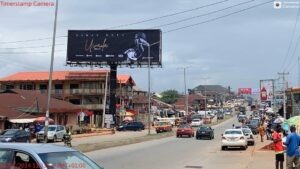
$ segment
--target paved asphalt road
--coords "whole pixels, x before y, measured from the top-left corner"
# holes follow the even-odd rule
[[[237,120],[235,117],[214,127],[215,131],[215,140],[197,140],[194,138],[179,138],[173,137],[124,146],[112,148],[91,152],[86,154],[106,169],[177,169],[192,168],[215,169],[219,168],[226,169],[245,169],[251,162],[251,154],[254,148],[250,146],[246,151],[240,150],[220,151],[221,135],[226,128],[231,128],[233,123],[238,124]]]

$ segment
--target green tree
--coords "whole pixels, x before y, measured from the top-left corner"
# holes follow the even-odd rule
[[[181,95],[177,92],[179,91],[173,90],[167,90],[161,93],[162,96],[160,100],[166,103],[170,104],[174,104],[176,101],[180,96]]]

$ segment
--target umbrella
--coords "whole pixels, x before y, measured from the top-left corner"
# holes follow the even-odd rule
[[[273,123],[283,123],[284,122],[284,118],[280,117],[279,117],[273,121],[275,122]]]
[[[289,126],[294,125],[300,125],[300,116],[295,116],[293,117],[292,117],[286,121]]]
[[[45,122],[45,117],[37,117],[34,121],[34,122],[43,123]],[[49,123],[53,124],[54,122],[54,120],[50,118],[48,118],[49,122]]]

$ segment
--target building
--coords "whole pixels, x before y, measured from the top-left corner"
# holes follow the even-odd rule
[[[93,70],[89,71],[54,71],[52,78],[52,89],[51,93],[54,98],[69,102],[76,105],[79,105],[85,109],[89,110],[93,113],[83,121],[93,127],[101,127],[102,123],[103,115],[104,102],[105,88],[106,76],[108,76],[107,98],[109,95],[109,71],[105,70]],[[42,94],[46,94],[48,91],[48,86],[49,72],[20,72],[0,79],[1,89],[4,90],[11,89],[34,90],[39,92]],[[119,104],[126,108],[130,106],[131,100],[132,91],[132,87],[135,86],[135,82],[130,75],[117,75],[117,89],[116,94],[117,100],[117,104]],[[109,103],[109,99],[105,99],[107,100],[107,106]],[[105,107],[108,109],[108,106]]]
[[[297,116],[300,115],[300,88],[298,87],[294,87],[292,88],[288,88],[286,92],[287,97],[286,106],[286,115],[287,119],[293,116]]]
[[[45,113],[47,109],[47,95],[41,93],[37,91],[33,91],[16,89],[9,89],[11,90],[6,90],[0,93],[0,129],[12,128],[12,124],[21,123],[32,123],[36,117],[45,117]],[[52,98],[51,98],[50,102],[51,102],[49,111],[51,112],[50,117],[57,124],[68,126],[73,126],[78,124],[78,113],[81,111],[86,111],[82,107],[72,104],[68,102]]]
[[[200,94],[191,94],[189,95],[188,96],[188,104],[189,112],[194,111],[204,110],[205,108],[205,97]],[[177,110],[186,111],[186,96],[181,96],[176,102],[174,105]]]
[[[190,93],[196,94],[200,94],[207,97],[208,104],[215,105],[221,105],[225,102],[227,97],[231,94],[228,88],[223,87],[220,85],[199,85],[190,91]]]

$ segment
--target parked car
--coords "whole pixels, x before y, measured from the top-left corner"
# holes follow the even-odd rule
[[[157,133],[163,132],[167,132],[172,131],[172,126],[170,122],[162,122],[158,121],[160,122],[156,122],[155,127]]]
[[[64,126],[60,125],[49,125],[48,128],[48,133],[47,140],[50,141],[55,142],[59,140],[62,141],[63,139],[63,137],[66,132],[66,130]],[[45,137],[44,131],[45,133],[45,128],[42,128],[42,130],[36,133],[36,139],[37,143],[44,141]]]
[[[246,125],[242,125],[244,126],[235,126],[234,129],[242,129],[246,128],[251,129]]]
[[[198,128],[196,132],[196,139],[201,139],[205,137],[209,138],[210,140],[213,139],[214,139],[214,129],[210,128],[212,127],[206,126],[202,126]]]
[[[145,127],[143,123],[141,122],[128,122],[130,123],[123,124],[117,127],[117,130],[120,131],[124,131],[128,130],[135,131],[140,131],[145,129]]]
[[[198,127],[202,125],[203,123],[203,121],[199,119],[193,119],[190,125],[193,127]]]
[[[180,125],[177,130],[176,135],[177,137],[181,137],[185,135],[189,137],[194,137],[194,131],[192,127],[190,125],[184,124],[185,125]]]
[[[250,145],[254,145],[255,144],[255,140],[252,132],[251,129],[247,128],[243,128],[242,130],[247,139],[247,144]]]
[[[29,132],[23,130],[17,129],[8,129],[1,132],[0,137],[0,142],[27,142],[27,143],[31,142],[31,137]]]
[[[257,134],[259,133],[259,129],[258,131],[259,125],[259,121],[257,120],[250,120],[248,124],[247,122],[247,126],[251,129],[252,133],[256,135]]]
[[[221,149],[221,150],[225,150],[232,147],[238,147],[244,149],[242,150],[246,150],[248,147],[247,139],[242,130],[243,129],[228,129],[222,134]]]
[[[19,169],[32,168],[50,169],[57,168],[85,168],[100,169],[104,169],[101,167],[86,156],[78,151],[68,147],[58,145],[50,144],[42,144],[14,143],[9,144],[0,144],[0,156],[2,167],[4,164],[11,168]],[[64,165],[72,165],[70,167]]]

